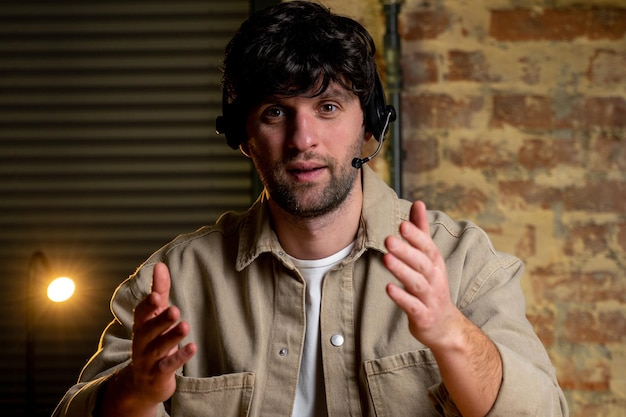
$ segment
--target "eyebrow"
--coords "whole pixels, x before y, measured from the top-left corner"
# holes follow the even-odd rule
[[[286,98],[299,96],[313,98],[318,98],[323,100],[328,99],[339,99],[348,102],[359,98],[356,94],[336,84],[330,84],[323,92],[313,95],[308,95],[305,93],[292,95],[290,94],[271,94],[261,101],[261,103],[276,103]]]
[[[323,99],[332,98],[337,98],[342,99],[345,101],[351,101],[358,98],[356,94],[340,86],[336,85],[329,85],[327,89],[323,92],[317,96]]]

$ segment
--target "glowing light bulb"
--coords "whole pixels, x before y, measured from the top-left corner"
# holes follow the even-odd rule
[[[49,299],[54,302],[62,302],[68,300],[73,294],[75,290],[75,285],[74,281],[70,278],[66,277],[60,277],[53,280],[49,285],[47,290],[47,294]]]

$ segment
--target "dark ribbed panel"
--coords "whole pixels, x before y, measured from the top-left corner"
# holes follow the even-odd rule
[[[53,305],[42,296],[46,284],[42,276],[37,283],[34,341],[35,351],[36,415],[47,416],[95,349],[102,329],[110,319],[108,304],[112,292],[149,254],[176,235],[212,222],[226,209],[244,210],[251,202],[251,166],[246,159],[226,146],[223,138],[215,135],[214,119],[221,112],[220,65],[225,44],[248,14],[248,0],[208,1],[55,1],[3,1],[0,5],[0,249],[0,407],[3,415],[25,416],[25,302],[29,259],[35,250],[43,250],[56,270],[75,277],[78,285],[76,298],[68,305]]]

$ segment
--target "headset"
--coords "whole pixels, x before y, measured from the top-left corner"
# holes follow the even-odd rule
[[[389,127],[390,123],[395,121],[397,117],[395,107],[386,104],[385,94],[381,79],[377,73],[376,75],[374,89],[364,112],[365,120],[365,130],[371,133],[378,142],[377,149],[370,155],[364,158],[355,157],[352,161],[352,166],[357,169],[361,168],[363,164],[367,163],[379,153],[382,148],[384,139]]]
[[[378,154],[381,150],[384,139],[389,127],[390,123],[396,120],[396,112],[394,107],[386,104],[384,89],[380,77],[376,73],[374,89],[364,111],[365,125],[365,130],[371,133],[379,143],[375,152],[366,158],[354,158],[352,162],[352,166],[358,169]],[[229,104],[225,91],[222,96],[222,115],[216,118],[216,132],[219,134],[224,134],[228,145],[233,149],[238,149],[241,143],[245,142],[247,138],[244,121],[239,116],[243,113],[236,99]]]

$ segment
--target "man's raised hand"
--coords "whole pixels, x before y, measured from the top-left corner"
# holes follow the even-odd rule
[[[189,324],[180,320],[180,309],[169,304],[170,278],[169,270],[165,264],[159,263],[154,266],[152,292],[138,304],[134,312],[132,351],[132,359],[130,365],[123,369],[109,382],[105,392],[102,416],[153,416],[159,403],[168,400],[176,390],[175,371],[184,365],[196,352],[196,344],[189,343],[179,348],[179,344],[189,332]]]

